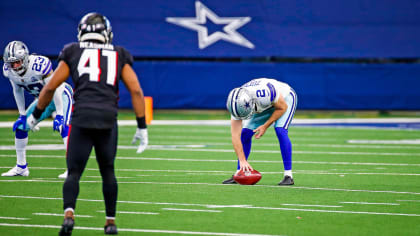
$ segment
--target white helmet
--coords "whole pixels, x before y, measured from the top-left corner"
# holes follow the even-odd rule
[[[242,119],[246,119],[250,118],[253,114],[254,113],[255,101],[250,93],[247,89],[240,87],[241,88],[236,88],[232,90],[229,94],[226,105],[229,111],[235,118]]]
[[[8,44],[4,50],[3,59],[9,68],[13,69],[16,73],[21,74],[22,74],[26,71],[29,61],[29,52],[27,47],[23,42],[19,41],[13,41]],[[17,67],[18,68],[13,68],[12,65],[13,62],[19,62],[17,61],[21,61],[21,66]]]

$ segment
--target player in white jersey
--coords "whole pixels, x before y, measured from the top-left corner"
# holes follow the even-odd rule
[[[19,112],[19,117],[13,125],[13,130],[15,133],[15,145],[17,157],[17,165],[8,171],[2,174],[2,176],[29,176],[29,169],[26,160],[26,148],[28,141],[28,135],[29,127],[26,123],[26,119],[33,111],[37,104],[39,94],[44,85],[48,83],[53,72],[51,61],[46,57],[38,55],[30,55],[27,47],[22,41],[12,41],[5,47],[3,58],[4,62],[3,69],[3,75],[8,78],[12,86],[14,96]],[[68,127],[72,104],[72,100],[73,92],[71,86],[67,84],[63,84],[54,94],[54,99],[49,105],[41,117],[41,121],[56,113],[53,123],[53,130],[60,132],[65,146],[67,146]],[[26,91],[36,98],[25,111],[25,104],[24,91]],[[67,171],[59,176],[61,178],[67,178]]]
[[[227,107],[231,115],[231,129],[232,143],[236,154],[238,158],[238,165],[237,170],[249,171],[253,169],[247,160],[251,150],[251,144],[254,134],[257,139],[261,138],[269,127],[274,124],[275,131],[280,145],[284,168],[284,178],[278,185],[294,185],[292,173],[292,147],[291,142],[288,136],[288,127],[294,115],[297,103],[297,97],[295,92],[288,84],[272,79],[260,78],[252,80],[240,87],[231,90],[227,100]],[[236,184],[232,177],[222,182],[225,184]]]

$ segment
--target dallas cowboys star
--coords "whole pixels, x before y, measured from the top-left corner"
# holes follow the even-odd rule
[[[220,40],[222,40],[245,47],[252,49],[256,47],[252,43],[236,31],[238,29],[244,25],[251,21],[251,17],[219,17],[212,11],[200,2],[198,0],[195,4],[196,16],[195,18],[183,17],[167,17],[166,21],[198,32],[199,49],[203,49],[215,43]],[[219,25],[224,24],[223,31],[218,31],[208,35],[208,29],[205,25],[208,18],[212,23]]]

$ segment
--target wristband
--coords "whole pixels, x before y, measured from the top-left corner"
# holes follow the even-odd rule
[[[138,128],[143,129],[147,128],[145,116],[141,117],[136,117],[137,125]]]
[[[32,114],[34,117],[34,118],[39,119],[44,111],[46,109],[40,109],[36,106]]]

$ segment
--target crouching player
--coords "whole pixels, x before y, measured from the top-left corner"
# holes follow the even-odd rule
[[[295,92],[288,84],[272,79],[261,78],[252,80],[240,87],[231,90],[227,100],[227,108],[231,114],[231,136],[234,149],[238,159],[238,170],[248,171],[253,169],[247,160],[251,150],[251,144],[254,134],[257,139],[261,138],[269,127],[273,124],[280,146],[284,169],[284,178],[278,185],[294,185],[292,174],[292,146],[288,134],[288,127],[294,115],[297,103],[297,97]],[[224,181],[223,184],[236,184],[233,177]]]
[[[4,62],[3,69],[3,75],[8,78],[12,86],[14,96],[19,112],[19,117],[12,127],[15,134],[15,144],[17,159],[17,163],[15,167],[2,174],[2,176],[29,176],[29,170],[26,158],[26,148],[28,141],[28,136],[29,126],[26,125],[26,119],[34,110],[37,104],[40,91],[49,81],[53,72],[51,61],[46,57],[38,55],[30,55],[27,47],[22,41],[12,41],[5,47],[3,58]],[[46,119],[54,113],[56,114],[53,123],[53,130],[60,132],[65,147],[67,147],[68,126],[71,113],[73,91],[70,85],[66,84],[62,84],[55,92],[53,101],[49,104],[47,108],[43,113],[40,120]],[[35,100],[31,103],[25,112],[25,105],[24,90],[34,96]],[[58,176],[61,178],[67,178],[67,171]]]

